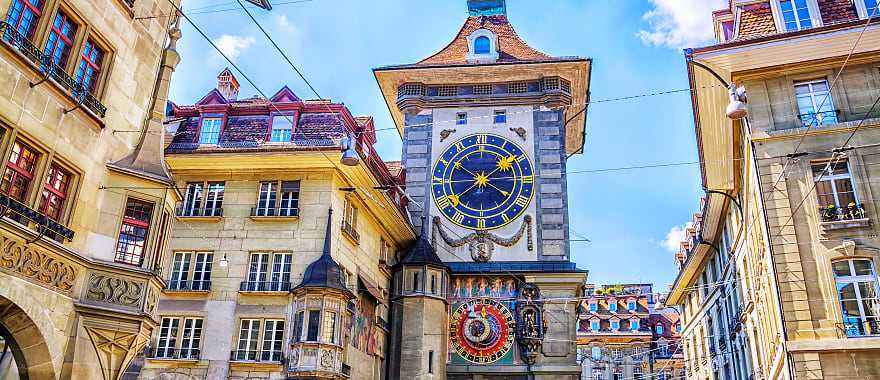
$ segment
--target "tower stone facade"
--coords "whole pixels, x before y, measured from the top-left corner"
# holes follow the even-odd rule
[[[390,367],[389,378],[508,379],[533,378],[577,379],[580,370],[576,362],[576,302],[565,302],[577,297],[587,274],[569,261],[567,192],[565,174],[566,158],[583,150],[591,60],[580,58],[555,58],[531,48],[519,38],[507,18],[507,9],[504,0],[469,0],[469,16],[453,41],[439,52],[415,64],[378,68],[375,74],[403,139],[403,165],[406,170],[406,192],[413,201],[409,205],[416,227],[424,231],[422,238],[449,271],[448,282],[434,284],[432,280],[404,270],[395,286],[405,290],[420,280],[424,286],[439,286],[448,306],[445,318],[438,318],[427,308],[405,308],[406,317],[433,325],[415,331],[394,322],[392,328],[406,330],[405,334],[441,331],[448,340],[449,355],[445,355],[445,375],[430,360],[401,360],[398,367]],[[388,350],[402,358],[430,358],[426,347],[395,345],[393,341]],[[401,293],[395,293],[405,303],[408,299]]]

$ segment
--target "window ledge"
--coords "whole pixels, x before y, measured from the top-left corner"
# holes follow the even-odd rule
[[[224,218],[221,216],[176,216],[176,219],[183,221],[192,222],[219,222]]]
[[[184,294],[205,295],[211,293],[211,290],[199,290],[179,289],[163,289],[163,293],[170,294]]]
[[[283,370],[283,365],[281,361],[256,361],[234,360],[230,360],[229,365],[238,369],[248,369],[256,371],[274,372],[278,372]]]
[[[197,358],[153,358],[147,357],[146,360],[151,362],[158,363],[172,363],[181,364],[185,363],[190,364],[194,364],[198,363],[201,359]]]
[[[274,222],[283,221],[299,221],[299,215],[293,216],[253,216],[253,215],[249,218],[254,221]]]
[[[245,295],[254,295],[277,296],[286,296],[291,292],[284,290],[277,290],[279,291],[271,290],[267,290],[263,291],[259,290],[239,290],[238,293]]]
[[[800,125],[790,128],[777,127],[775,124],[772,129],[768,130],[767,133],[770,137],[800,136],[801,135],[809,130],[809,134],[822,133],[822,131],[835,130],[854,128],[859,125],[860,121],[858,120],[853,121],[840,121],[836,123],[829,123],[811,127]],[[862,128],[867,126],[880,124],[880,118],[868,118],[863,121],[864,125]]]
[[[356,231],[350,231],[346,229],[342,229],[342,235],[346,237],[351,243],[355,245],[359,245],[359,233],[358,235]]]
[[[830,231],[846,229],[853,228],[861,228],[870,226],[870,218],[862,218],[860,219],[856,219],[835,221],[831,221],[821,222],[820,225],[823,231]]]

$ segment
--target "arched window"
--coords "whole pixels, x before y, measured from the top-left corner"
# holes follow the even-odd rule
[[[491,42],[489,38],[485,36],[479,36],[474,42],[474,54],[490,54],[490,48]]]

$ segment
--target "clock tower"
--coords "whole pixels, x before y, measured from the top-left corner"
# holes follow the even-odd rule
[[[467,0],[469,16],[454,39],[439,52],[416,63],[373,70],[404,143],[402,162],[406,170],[406,191],[413,201],[409,207],[415,227],[449,271],[443,294],[449,311],[442,323],[436,318],[405,317],[440,324],[412,331],[395,331],[398,343],[422,340],[423,331],[443,331],[449,355],[441,359],[449,379],[551,379],[577,379],[580,371],[575,358],[576,303],[574,299],[587,275],[570,262],[566,174],[566,159],[583,151],[591,59],[549,56],[525,44],[508,21],[505,0]],[[418,378],[437,379],[436,362],[405,360],[390,369],[389,378],[397,378],[403,373]],[[429,357],[414,347],[390,342],[391,357],[406,358]],[[400,313],[417,313],[424,309],[411,308]],[[401,299],[414,295],[399,293]]]

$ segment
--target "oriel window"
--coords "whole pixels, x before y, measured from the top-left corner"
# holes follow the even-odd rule
[[[140,266],[143,261],[143,255],[145,247],[154,205],[153,203],[130,198],[127,202],[117,243],[116,256],[115,258],[116,262]]]

